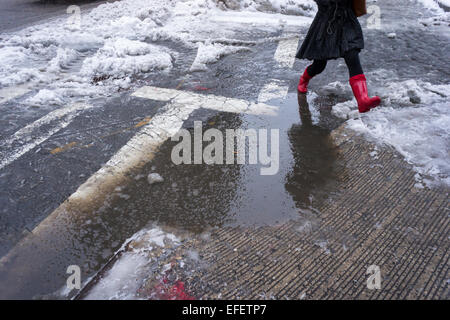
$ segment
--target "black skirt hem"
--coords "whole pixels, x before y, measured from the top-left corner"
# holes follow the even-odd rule
[[[318,60],[336,60],[344,57],[347,52],[353,50],[357,49],[359,53],[363,48],[355,47],[354,48],[350,48],[342,54],[341,55],[331,56],[316,56],[318,55],[310,56],[302,56],[296,55],[296,58],[302,60],[311,60],[309,61]]]
[[[301,46],[296,53],[296,58],[300,59],[317,60],[333,60],[343,57],[348,51],[356,49],[361,50],[364,48],[364,39],[361,26],[352,9],[350,0],[340,0],[333,2],[337,5],[335,6],[327,1],[322,1],[314,0],[319,4],[319,9],[305,37]]]

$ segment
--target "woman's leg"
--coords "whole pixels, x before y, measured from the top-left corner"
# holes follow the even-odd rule
[[[307,87],[309,83],[310,79],[319,74],[324,70],[327,64],[327,60],[314,60],[312,64],[306,68],[304,72],[299,81],[298,87],[298,91],[302,93],[306,93],[307,91]]]
[[[363,113],[368,111],[373,108],[379,105],[381,101],[379,97],[376,96],[371,98],[368,94],[366,79],[361,66],[359,58],[359,50],[352,50],[347,52],[344,56],[344,58],[348,68],[350,77],[350,84],[355,97],[358,103],[359,112]]]
[[[358,75],[363,74],[363,70],[360,62],[359,55],[359,50],[355,49],[349,51],[345,53],[344,58],[349,71],[349,74],[350,78],[355,76]]]
[[[311,63],[311,65],[307,67],[308,74],[311,78],[323,72],[326,67],[327,63],[327,60],[314,60],[312,65]]]

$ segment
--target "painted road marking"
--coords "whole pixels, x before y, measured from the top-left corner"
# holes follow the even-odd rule
[[[277,115],[279,108],[276,106],[272,106],[262,103],[249,102],[245,100],[212,95],[201,94],[178,90],[147,86],[142,87],[132,94],[132,96],[160,101],[176,101],[178,104],[188,106],[197,109],[202,108],[225,112],[238,113],[244,113],[258,115]]]
[[[260,103],[264,103],[269,101],[273,99],[277,99],[286,97],[288,93],[289,85],[282,81],[274,79],[263,87],[260,92],[257,101]]]
[[[18,86],[14,87],[8,87],[0,89],[0,104],[2,104],[10,100],[15,98],[27,94],[25,93],[31,92],[29,88],[25,86]]]
[[[84,183],[67,199],[17,244],[4,256],[0,260],[0,269],[9,262],[19,257],[25,259],[25,255],[20,252],[26,252],[35,243],[40,243],[39,237],[51,234],[52,230],[64,230],[70,221],[78,220],[80,213],[93,214],[96,208],[103,204],[107,196],[112,193],[117,186],[126,183],[129,179],[126,175],[130,170],[146,163],[154,157],[159,146],[181,129],[183,123],[196,108],[183,105],[170,101],[166,106],[166,111],[156,116],[134,136],[101,168]]]
[[[175,135],[181,128],[183,123],[196,108],[189,107],[173,102],[166,106],[168,110],[161,114],[157,115],[134,136],[98,171],[79,187],[76,192],[69,197],[68,201],[72,203],[76,201],[82,202],[91,198],[95,193],[97,196],[100,190],[104,194],[110,193],[116,186],[115,182],[111,185],[110,181],[122,181],[126,179],[125,174],[132,169],[144,164],[153,158],[159,146],[163,144],[166,140]]]
[[[0,147],[8,147],[15,143],[25,142],[23,144],[7,152],[0,155],[0,170],[6,166],[45,141],[60,130],[68,126],[77,115],[82,111],[91,108],[91,105],[77,103],[64,108],[58,109],[53,111],[41,118],[21,129],[8,138],[0,142]],[[46,125],[55,121],[58,122],[49,130],[43,133],[39,133],[38,130],[42,125]],[[38,132],[37,136],[33,138],[30,138],[34,132]]]
[[[292,68],[294,64],[295,60],[295,56],[297,51],[299,40],[299,38],[290,38],[292,39],[288,39],[280,41],[274,56],[274,58],[278,63],[279,66],[286,68]]]

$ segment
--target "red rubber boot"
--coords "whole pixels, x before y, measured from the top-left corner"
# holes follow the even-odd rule
[[[368,92],[367,87],[366,78],[364,74],[360,74],[355,76],[351,77],[349,81],[352,88],[353,93],[358,103],[358,108],[360,113],[364,113],[369,111],[371,109],[377,107],[381,103],[381,99],[377,96],[371,98],[368,96]]]
[[[313,78],[311,77],[310,77],[307,71],[307,67],[304,72],[299,81],[298,87],[298,91],[301,93],[307,93],[307,87],[309,83],[309,81]]]

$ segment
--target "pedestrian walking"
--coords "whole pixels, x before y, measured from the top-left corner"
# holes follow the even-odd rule
[[[359,112],[364,113],[379,105],[381,101],[378,96],[373,97],[369,97],[367,87],[366,78],[363,72],[359,57],[359,53],[364,47],[364,41],[361,26],[356,17],[366,13],[364,0],[314,0],[318,6],[318,11],[302,44],[296,55],[297,58],[304,59],[313,60],[312,64],[306,68],[300,79],[297,90],[301,93],[306,93],[309,82],[312,78],[321,73],[325,69],[328,60],[333,59],[344,58],[349,71],[349,82],[352,88],[353,93],[357,101]]]

